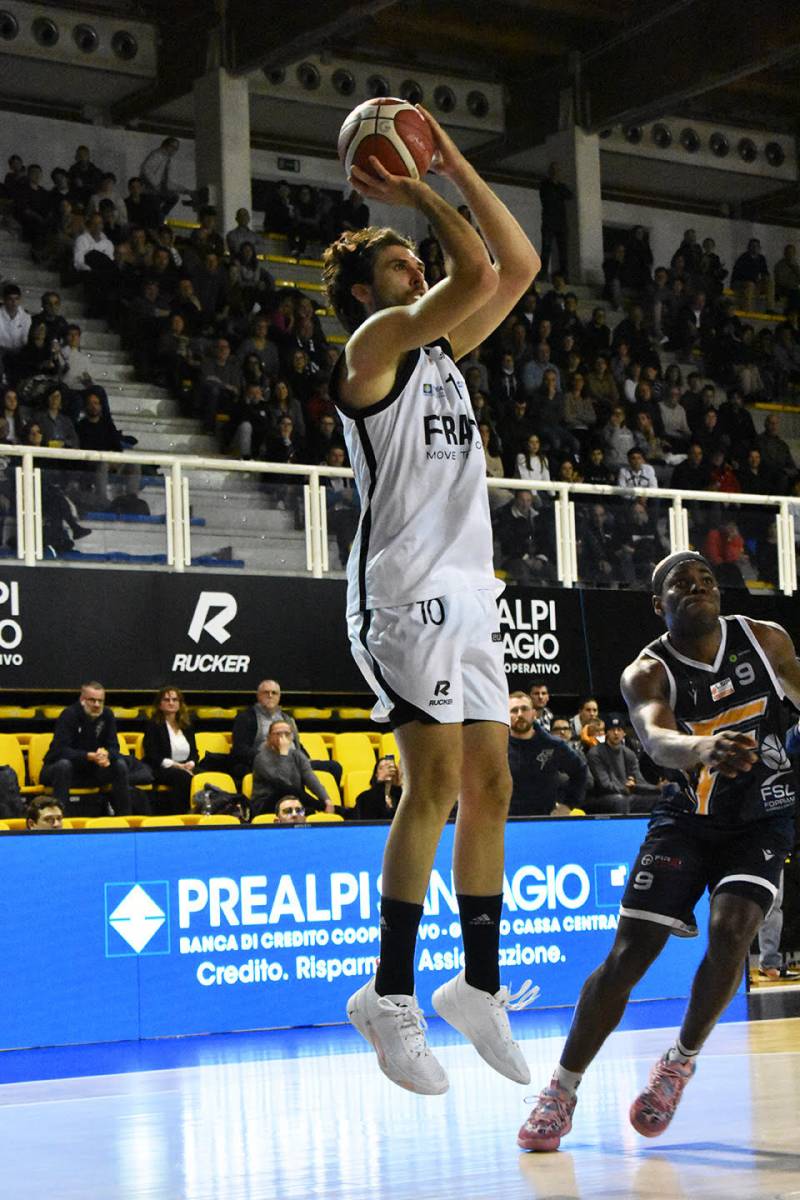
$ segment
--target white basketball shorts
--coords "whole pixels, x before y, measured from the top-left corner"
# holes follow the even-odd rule
[[[460,592],[399,607],[376,609],[348,617],[348,629],[353,657],[378,700],[371,715],[376,722],[389,722],[393,728],[415,720],[431,723],[453,724],[468,721],[492,721],[508,724],[508,688],[504,669],[501,633],[494,590]]]

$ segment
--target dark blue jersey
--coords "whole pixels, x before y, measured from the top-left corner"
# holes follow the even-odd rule
[[[709,736],[729,730],[752,734],[758,746],[758,760],[749,771],[730,778],[703,764],[690,770],[663,769],[666,777],[675,783],[654,811],[702,816],[724,826],[747,823],[776,814],[792,814],[795,803],[795,776],[782,742],[786,723],[781,702],[785,695],[774,670],[745,616],[720,617],[721,641],[714,664],[695,662],[676,651],[666,634],[647,646],[642,654],[659,659],[667,674],[670,703],[680,731],[698,736]]]

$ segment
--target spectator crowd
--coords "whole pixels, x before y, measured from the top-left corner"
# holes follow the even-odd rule
[[[222,451],[244,459],[339,466],[346,464],[346,449],[326,384],[339,350],[329,345],[313,300],[296,286],[278,286],[265,264],[265,231],[286,236],[290,254],[298,263],[309,242],[316,245],[368,223],[369,212],[355,192],[340,196],[279,182],[268,190],[264,231],[253,230],[249,211],[238,210],[235,227],[222,236],[214,207],[203,203],[183,238],[165,218],[183,194],[198,199],[171,177],[178,141],[167,137],[122,189],[113,173],[94,163],[87,146],[78,146],[72,165],[51,169],[51,187],[44,186],[42,168],[12,155],[0,192],[0,208],[29,244],[35,263],[59,272],[62,287],[81,287],[91,318],[103,318],[121,337],[139,380],[168,388],[185,415],[197,418]],[[59,292],[46,291],[37,314],[24,310],[20,288],[0,264],[3,277],[0,317],[0,364],[3,400],[0,439],[16,443],[118,451],[135,442],[116,427],[105,390],[92,379],[92,357],[81,349],[81,328],[63,318]],[[138,495],[140,474],[129,470],[112,479],[95,469],[66,478],[51,472],[51,505],[70,514],[45,539],[60,553],[81,536],[80,513],[117,505],[125,511],[147,511]],[[358,519],[358,497],[347,480],[335,480],[328,489],[329,524],[345,559]],[[267,493],[300,516],[297,489],[267,477]]]
[[[586,586],[642,587],[669,544],[667,507],[645,493],[665,485],[707,493],[709,501],[689,504],[690,539],[719,569],[722,583],[738,587],[753,575],[775,585],[779,569],[773,510],[737,505],[734,495],[790,495],[800,499],[799,473],[775,412],[757,433],[749,408],[756,401],[786,400],[800,388],[800,264],[793,244],[770,269],[755,238],[730,266],[721,262],[713,240],[687,228],[668,265],[655,265],[646,229],[638,225],[609,247],[602,303],[585,319],[561,267],[548,288],[540,277],[494,334],[460,363],[486,455],[487,475],[529,481],[603,484],[618,490],[606,497],[580,498],[576,505],[579,580]],[[316,302],[298,286],[279,286],[265,264],[265,233],[281,233],[295,262],[344,231],[365,227],[370,215],[357,193],[334,194],[280,181],[265,188],[263,230],[253,229],[250,212],[239,209],[234,229],[220,232],[214,206],[198,204],[198,222],[181,237],[165,218],[183,194],[199,201],[172,177],[177,140],[167,137],[123,186],[80,145],[69,166],[54,166],[45,187],[42,168],[11,155],[0,201],[29,244],[35,261],[59,271],[63,286],[82,286],[91,316],[101,316],[120,334],[140,379],[168,388],[186,416],[195,416],[223,452],[249,461],[347,466],[346,449],[327,383],[340,349],[326,339]],[[117,428],[105,390],[92,379],[92,357],[81,348],[81,327],[64,319],[58,291],[47,291],[35,316],[23,309],[18,284],[5,277],[0,311],[3,405],[0,436],[5,441],[116,451],[133,441]],[[554,507],[550,493],[532,489],[491,492],[498,567],[514,582],[543,585],[555,581]],[[93,470],[53,479],[47,491],[48,543],[62,550],[84,535],[81,514],[101,507],[144,511],[138,471]],[[359,518],[359,499],[349,480],[326,480],[328,521],[344,563]],[[561,264],[566,256],[564,206],[569,196],[553,163],[546,179],[543,229]],[[302,522],[299,488],[269,474],[263,478],[268,496]],[[439,243],[430,235],[418,247],[430,285],[447,270]],[[749,315],[758,303],[779,320],[757,329]]]

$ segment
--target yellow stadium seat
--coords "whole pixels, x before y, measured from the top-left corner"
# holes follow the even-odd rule
[[[46,706],[42,708],[42,713],[45,718],[49,720],[56,720],[61,714],[64,708],[63,704],[55,706]]]
[[[200,772],[192,777],[190,792],[190,797],[194,797],[195,794],[208,784],[227,792],[234,793],[237,791],[234,781],[230,775],[222,772],[211,771],[207,772]]]
[[[243,777],[240,790],[242,794],[248,798],[252,798],[253,784],[253,773],[251,772]]]
[[[25,785],[25,765],[22,749],[14,734],[0,734],[0,765],[10,766],[15,772],[21,790]]]
[[[354,808],[359,794],[369,788],[372,772],[368,771],[351,771],[344,776],[344,805],[348,808]]]
[[[569,816],[586,816],[586,811],[578,807],[571,809]]]
[[[381,734],[379,748],[379,757],[384,757],[392,754],[398,762],[399,760],[399,751],[394,733],[390,731],[386,733]]]
[[[9,825],[4,821],[0,821],[0,832],[11,832]]]
[[[335,805],[341,806],[343,802],[339,789],[334,776],[327,772],[320,772],[319,777],[332,803]]]
[[[101,817],[88,819],[84,828],[88,831],[97,830],[128,830],[130,827],[125,817]]]
[[[179,815],[184,826],[193,827],[199,823],[203,814],[199,813],[183,813]]]
[[[138,828],[185,828],[182,819],[179,815],[164,815],[162,816],[147,816],[142,818]]]
[[[24,707],[9,705],[11,706],[0,706],[0,720],[26,720],[35,718],[37,709],[34,707]]]
[[[344,707],[337,710],[338,717],[342,720],[369,720],[371,717],[371,709],[352,707]]]
[[[343,823],[343,818],[340,814],[322,812],[318,812],[307,815],[306,823]]]
[[[330,720],[334,711],[330,708],[300,707],[295,707],[290,711],[295,721],[310,720]]]
[[[136,719],[139,717],[140,711],[139,707],[128,707],[112,706],[111,710],[116,719]]]
[[[26,827],[26,818],[6,818],[5,823],[10,830],[24,830]]]
[[[84,817],[74,817],[70,818],[64,818],[63,823],[63,828],[66,829],[76,830],[85,828],[87,823],[90,818]]]
[[[37,733],[32,735],[28,747],[28,773],[31,785],[40,790],[48,790],[39,788],[39,780],[44,758],[52,740],[52,735],[48,733]]]
[[[353,732],[336,734],[334,738],[333,753],[333,758],[341,764],[344,774],[359,770],[367,770],[371,773],[374,768],[376,760],[374,750],[366,733]]]
[[[224,708],[217,706],[200,706],[194,710],[196,717],[201,720],[234,720],[238,714],[239,708]]]
[[[323,735],[319,733],[314,733],[300,732],[299,739],[302,746],[306,751],[311,759],[323,761],[330,757],[327,746],[323,738]]]
[[[198,827],[217,826],[229,826],[234,825],[239,826],[241,823],[237,817],[231,814],[217,814],[215,815],[202,815],[199,820]]]
[[[118,733],[118,737],[120,744],[120,748],[123,753],[132,753],[138,758],[142,758],[144,733],[143,732],[126,731]]]
[[[251,825],[266,825],[275,823],[275,814],[262,814],[253,818]]]
[[[230,749],[230,740],[229,736],[223,732],[201,732],[196,735],[197,748],[200,758],[207,754],[227,754]]]

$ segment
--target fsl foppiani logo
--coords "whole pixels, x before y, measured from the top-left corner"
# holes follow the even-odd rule
[[[220,645],[224,645],[231,637],[229,627],[237,615],[238,607],[235,596],[228,592],[202,591],[197,600],[186,634],[198,646],[204,634]],[[191,654],[179,653],[173,657],[172,671],[195,673],[241,673],[248,671],[250,660],[249,655],[206,653]]]
[[[105,941],[107,957],[127,957],[170,954],[169,888],[168,881],[145,882],[114,882],[105,884]]]

